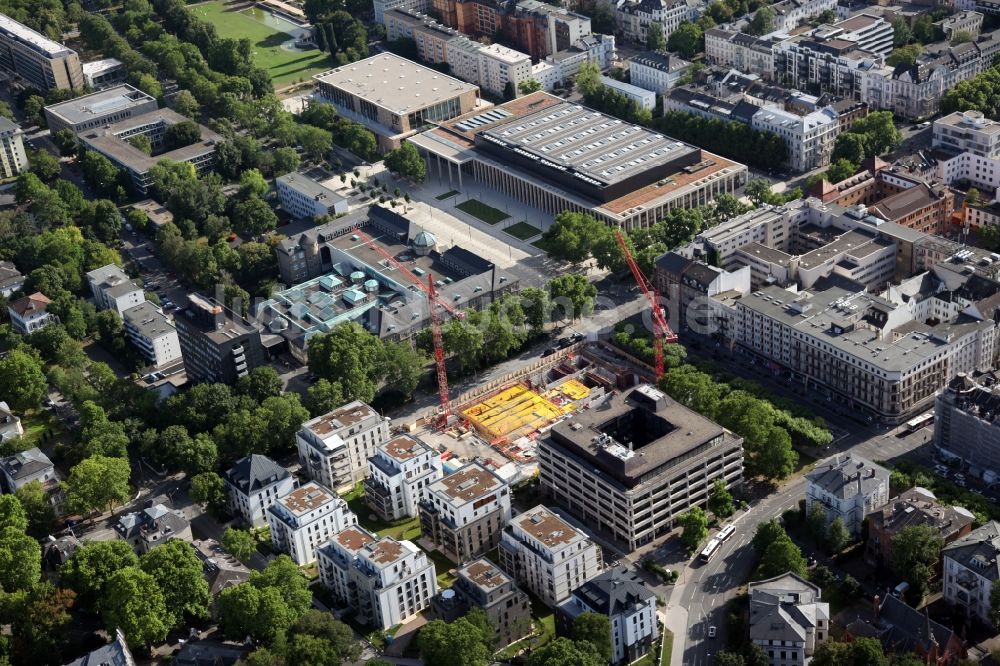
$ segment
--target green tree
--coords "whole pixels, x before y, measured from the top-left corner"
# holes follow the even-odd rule
[[[597,63],[587,62],[581,65],[575,79],[575,84],[578,91],[585,96],[594,95],[603,85],[601,82],[601,71]]]
[[[61,166],[58,159],[46,150],[38,150],[28,153],[29,164],[31,172],[37,175],[43,182],[49,182],[58,176],[61,170]]]
[[[414,145],[405,141],[400,147],[387,153],[384,159],[384,164],[392,173],[419,183],[426,178],[426,164]]]
[[[760,523],[758,525],[751,543],[757,554],[762,556],[765,552],[768,546],[779,539],[787,536],[784,528],[781,524],[778,519],[774,518]]]
[[[236,393],[247,396],[256,402],[261,402],[269,397],[281,395],[283,386],[281,378],[271,366],[264,365],[253,369],[248,374],[237,381],[235,389]]]
[[[243,563],[247,563],[256,551],[256,541],[252,534],[247,530],[231,528],[227,528],[223,535],[222,544],[225,549]]]
[[[896,16],[890,22],[893,29],[893,48],[901,48],[911,42],[912,34],[909,24],[905,18],[901,16]]]
[[[0,590],[6,593],[12,593],[31,589],[40,582],[41,572],[41,548],[38,541],[27,534],[21,529],[11,526],[0,529]]]
[[[929,525],[913,525],[902,528],[892,539],[892,561],[894,571],[910,585],[906,593],[907,599],[914,605],[919,604],[930,590],[930,581],[934,568],[940,557],[940,553],[944,543],[937,529]]]
[[[48,386],[40,361],[22,349],[13,349],[4,358],[0,359],[0,394],[12,409],[19,411],[37,408],[47,395]]]
[[[426,376],[427,357],[408,342],[385,342],[383,348],[383,365],[386,385],[398,391],[408,398],[412,396],[419,384],[422,377]]]
[[[112,633],[118,629],[122,630],[129,644],[136,647],[153,645],[164,640],[173,622],[173,617],[167,606],[163,591],[153,576],[136,567],[126,567],[112,574],[104,588],[100,605],[102,614],[107,630]]]
[[[576,320],[590,313],[593,309],[598,290],[591,282],[581,275],[571,273],[561,275],[549,281],[550,297],[554,305],[562,310],[565,317]]]
[[[105,585],[115,572],[125,568],[138,566],[138,559],[128,542],[120,540],[111,541],[89,541],[75,551],[71,558],[60,569],[61,582],[77,593],[84,607],[93,607],[100,599]]]
[[[217,474],[211,471],[198,474],[191,479],[189,494],[192,500],[208,508],[213,514],[218,515],[226,510],[228,503],[228,497],[223,479]]]
[[[200,106],[197,99],[187,90],[181,90],[174,96],[172,104],[174,109],[180,114],[192,119],[196,118],[198,114]]]
[[[690,551],[694,550],[706,539],[708,532],[708,519],[704,510],[699,507],[693,507],[677,519],[682,528],[681,542]]]
[[[809,508],[806,517],[806,525],[810,538],[817,543],[822,543],[828,531],[828,516],[823,504],[817,501],[813,501]]]
[[[951,46],[957,46],[964,43],[973,42],[975,39],[975,35],[969,31],[961,30],[953,34],[950,43]]]
[[[786,534],[767,546],[762,556],[758,572],[759,578],[770,578],[788,572],[796,573],[801,576],[805,576],[807,569],[807,563],[800,550]]]
[[[51,528],[55,519],[54,510],[46,490],[39,481],[35,480],[21,486],[16,490],[15,495],[22,507],[27,517],[27,529],[29,534],[36,538],[42,538],[51,533]],[[0,516],[4,509],[0,506]]]
[[[910,65],[914,64],[923,52],[923,46],[918,43],[913,43],[901,47],[895,48],[886,59],[886,65],[893,67],[902,64]]]
[[[519,82],[518,89],[521,95],[526,95],[541,90],[541,85],[536,79],[527,79]]]
[[[608,231],[605,225],[588,214],[565,211],[557,215],[553,223],[544,233],[542,239],[545,249],[552,258],[576,264],[585,261],[591,254],[595,240]]]
[[[443,666],[484,666],[488,663],[491,653],[489,642],[492,637],[485,635],[481,628],[464,616],[450,623],[446,623],[441,620],[434,620],[423,627],[417,635],[417,645],[422,661],[429,664],[439,664]]]
[[[52,137],[53,142],[56,146],[62,156],[73,156],[79,151],[79,142],[74,132],[67,127],[55,133]]]
[[[241,639],[248,635],[267,644],[272,644],[287,633],[289,628],[301,617],[311,603],[312,596],[308,588],[308,582],[295,564],[283,554],[269,563],[265,570],[252,573],[249,581],[226,589],[217,597],[216,606],[220,627],[228,638]]]
[[[333,140],[332,135],[329,131],[309,125],[298,125],[295,130],[297,142],[302,146],[304,151],[314,159],[318,160],[322,159],[328,154],[331,149]]]
[[[233,208],[234,227],[241,236],[248,237],[255,237],[274,230],[277,226],[278,218],[269,205],[257,196],[251,196],[236,203]]]
[[[259,170],[255,169],[248,169],[241,174],[240,179],[240,187],[238,195],[242,200],[253,196],[260,198],[264,198],[270,189],[268,183]]]
[[[131,472],[128,459],[95,455],[83,460],[71,469],[68,480],[64,484],[68,504],[72,510],[86,514],[106,506],[110,511],[116,503],[125,503],[129,497],[129,480]]]
[[[850,535],[842,518],[838,516],[830,524],[826,537],[826,541],[827,547],[830,552],[835,554],[841,552],[847,545],[850,539]]]
[[[544,325],[549,320],[550,310],[549,296],[546,290],[535,287],[529,287],[522,290],[520,294],[522,308],[526,318],[526,322],[533,335],[539,335],[544,329]]]
[[[845,159],[840,159],[830,166],[827,172],[827,179],[832,183],[838,183],[854,175],[857,171],[858,167]]]
[[[760,206],[764,203],[772,203],[774,200],[774,194],[771,189],[770,183],[766,180],[762,179],[756,179],[749,182],[745,188],[745,194],[755,206]]]
[[[612,636],[610,622],[607,615],[590,612],[584,612],[577,616],[573,622],[572,629],[572,637],[574,641],[590,643],[605,663],[611,662],[613,654]]]
[[[746,29],[747,34],[760,36],[768,33],[773,30],[775,15],[774,11],[770,7],[765,5],[756,11]]]
[[[343,386],[337,381],[331,381],[325,378],[321,378],[307,389],[306,405],[311,415],[315,417],[329,412],[345,403]]]
[[[140,569],[151,576],[162,591],[167,610],[173,617],[170,627],[181,626],[186,620],[198,618],[208,618],[209,612],[210,594],[208,584],[203,573],[203,565],[191,543],[178,539],[171,539],[141,556]]]
[[[969,187],[966,193],[966,202],[971,206],[975,206],[980,202],[981,196],[980,191],[974,187]]]
[[[723,519],[731,516],[734,512],[734,505],[733,498],[727,487],[725,481],[721,479],[716,479],[713,484],[713,488],[708,500],[708,506],[710,511],[717,517]]]
[[[606,666],[607,662],[603,660],[601,656],[590,642],[579,642],[560,637],[533,651],[527,662],[527,666]]]
[[[328,332],[315,335],[309,341],[308,354],[309,368],[318,376],[340,384],[343,390],[345,401],[356,400],[369,401],[373,398],[378,387],[383,355],[381,341],[354,322],[345,322]]]
[[[662,25],[656,22],[652,22],[647,29],[646,49],[652,51],[664,51],[667,47],[667,43]]]
[[[153,149],[152,141],[147,135],[141,134],[137,134],[127,139],[128,143],[146,155],[152,155]]]
[[[110,195],[117,190],[119,175],[117,167],[103,155],[94,151],[85,151],[82,156],[80,162],[84,181],[96,190],[101,195]]]
[[[169,126],[165,131],[163,140],[167,150],[171,150],[191,145],[197,142],[201,139],[201,129],[198,124],[190,120],[185,120]]]
[[[325,640],[336,650],[337,658],[331,662],[324,663],[348,663],[360,659],[360,645],[354,638],[351,628],[347,625],[335,619],[331,614],[313,609],[308,609],[294,624],[289,631],[290,636],[310,636]],[[295,643],[294,637],[290,642]]]
[[[9,528],[13,528],[18,531],[23,532],[27,530],[29,525],[28,513],[22,504],[19,498],[14,495],[8,494],[4,494],[0,496],[0,531]]]
[[[994,626],[1000,626],[1000,579],[993,581],[991,586],[989,599],[991,616],[993,618]]]
[[[853,165],[860,164],[865,158],[867,154],[867,147],[864,135],[851,132],[846,132],[839,135],[836,140],[834,150],[831,156],[834,163],[845,160]]]
[[[685,21],[680,24],[670,35],[667,41],[667,47],[670,51],[679,53],[684,58],[688,59],[692,58],[704,49],[704,30],[698,25],[689,21]]]

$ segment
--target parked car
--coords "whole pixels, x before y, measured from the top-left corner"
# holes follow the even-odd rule
[[[542,358],[550,356],[554,354],[558,351],[558,349],[554,347],[550,347],[543,351],[541,355]]]
[[[717,634],[717,630],[716,626],[712,625],[708,627],[708,638],[715,638]]]

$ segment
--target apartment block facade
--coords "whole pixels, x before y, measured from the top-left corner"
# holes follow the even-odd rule
[[[84,80],[81,62],[76,52],[5,15],[0,14],[0,68],[20,78],[30,86],[42,91],[46,91],[54,89],[75,90],[83,88]]]
[[[309,482],[276,499],[266,510],[272,545],[288,555],[301,567],[316,561],[316,550],[336,534],[347,528],[357,524],[357,517],[348,507],[345,501],[329,490],[313,482]]]
[[[280,497],[288,495],[295,488],[295,479],[287,470],[266,456],[254,454],[239,460],[228,470],[222,476],[230,501],[230,508],[250,526],[259,528],[267,525],[267,509]]]
[[[7,179],[16,177],[28,166],[28,162],[23,140],[23,132],[18,125],[6,118],[0,118],[0,177]]]
[[[375,454],[368,459],[368,476],[364,481],[366,502],[382,519],[390,522],[417,515],[419,503],[424,497],[427,488],[442,477],[441,455],[421,440],[402,433],[377,447]]]
[[[351,486],[364,479],[368,472],[368,459],[376,454],[376,449],[389,439],[389,421],[362,401],[352,401],[333,411],[305,422],[296,436],[299,462],[308,477],[326,487],[337,489]]]

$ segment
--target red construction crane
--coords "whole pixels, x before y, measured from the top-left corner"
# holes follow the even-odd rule
[[[658,294],[634,260],[623,233],[620,229],[615,229],[616,240],[631,270],[635,280],[645,296],[650,305],[653,324],[653,333],[655,356],[655,372],[658,380],[663,374],[664,370],[663,343],[676,343],[678,339],[676,334],[670,329],[663,310],[659,303]]]
[[[409,279],[427,295],[431,319],[431,326],[441,408],[439,419],[441,424],[446,424],[448,418],[451,414],[450,399],[439,314],[436,307],[440,305],[453,316],[459,319],[464,319],[465,315],[445,301],[438,298],[434,285],[433,275],[428,275],[426,284],[417,276],[387,251],[374,243],[374,239],[360,229],[353,230],[368,246]]]

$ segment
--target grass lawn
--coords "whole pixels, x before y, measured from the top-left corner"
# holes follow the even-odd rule
[[[62,425],[59,419],[50,411],[40,409],[27,412],[21,415],[22,426],[24,433],[21,440],[25,448],[40,446],[44,443],[45,433],[51,430],[53,437],[58,438],[62,431]]]
[[[317,49],[303,51],[283,49],[280,45],[294,38],[274,25],[285,25],[285,29],[294,28],[293,24],[277,19],[259,9],[248,8],[238,12],[230,10],[226,3],[221,0],[212,1],[188,7],[200,18],[206,20],[214,25],[220,37],[239,39],[245,37],[253,42],[256,62],[270,73],[274,84],[278,86],[290,84],[302,79],[308,80],[312,75],[334,67],[335,63],[329,55]]]
[[[545,252],[550,251],[546,244],[544,238],[539,238],[539,239],[531,243],[531,245]]]
[[[526,240],[535,236],[541,233],[542,230],[524,221],[522,221],[506,228],[504,231],[509,234],[521,240]]]
[[[496,224],[509,218],[509,215],[478,200],[470,199],[457,205],[457,208],[491,225]]]
[[[674,638],[673,633],[664,627],[662,628],[663,652],[663,661],[661,662],[661,666],[670,666],[672,650],[672,646]]]
[[[456,195],[460,194],[460,192],[456,190],[452,190],[447,192],[446,192],[435,197],[438,200],[444,200]]]
[[[429,558],[433,561],[436,571],[438,584],[440,588],[450,588],[456,580],[455,576],[448,572],[458,567],[453,563],[439,551],[435,550],[427,553]]]
[[[399,540],[416,540],[421,533],[418,517],[409,518],[405,520],[393,523],[389,523],[377,518],[365,501],[363,484],[359,482],[352,490],[341,496],[358,518],[359,524],[365,529],[379,536],[390,536]]]

